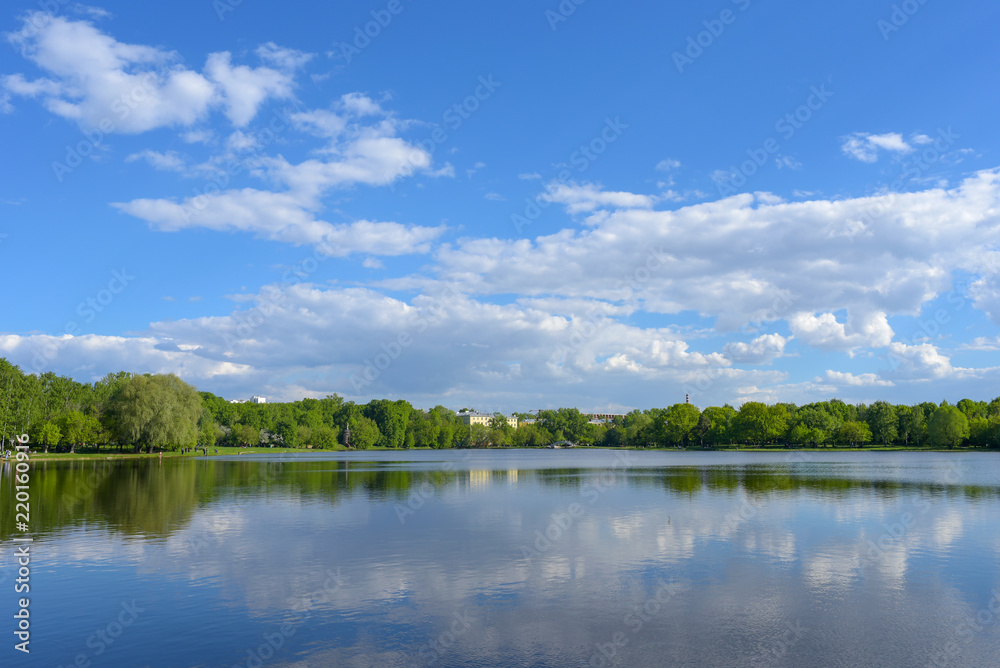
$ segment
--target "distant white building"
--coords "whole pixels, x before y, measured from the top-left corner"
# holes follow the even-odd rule
[[[249,403],[258,404],[266,404],[266,398],[261,396],[253,396],[249,401]],[[248,401],[243,399],[234,399],[229,401],[229,403],[234,404],[239,404],[248,403]]]
[[[456,415],[466,424],[471,425],[479,424],[487,426],[489,425],[494,416],[493,414],[481,413],[474,411],[468,411],[464,412],[460,412]],[[507,424],[516,429],[518,425],[518,418],[515,416],[505,417]]]

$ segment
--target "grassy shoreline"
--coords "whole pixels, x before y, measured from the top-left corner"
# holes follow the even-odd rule
[[[607,448],[591,446],[578,446],[576,450],[616,450],[666,452],[730,452],[761,453],[790,452],[816,453],[851,452],[1000,452],[982,447],[930,448],[898,446],[868,446],[864,447],[830,446],[811,448],[794,448],[778,445],[757,447],[737,446],[724,446],[712,448],[695,447],[680,449],[671,447],[651,448],[624,447],[620,448]],[[345,452],[386,452],[429,451],[435,448],[421,447],[399,449],[381,448],[372,448],[362,451],[344,448],[330,449],[315,449],[276,447],[232,448],[209,448],[209,457],[232,456],[254,454],[307,454]],[[58,453],[30,453],[30,459],[34,461],[114,460],[161,459],[161,452],[153,454],[109,451],[98,452]],[[166,451],[162,453],[163,459],[179,459],[205,457],[201,449],[190,452]],[[546,450],[545,446],[525,448],[474,448],[478,450]],[[459,450],[459,448],[448,448],[447,450]]]

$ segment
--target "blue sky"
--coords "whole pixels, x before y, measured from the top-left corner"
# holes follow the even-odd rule
[[[690,397],[701,406],[749,401],[992,399],[1000,378],[1000,170],[995,29],[1000,7],[987,2],[843,2],[817,6],[737,0],[677,7],[657,3],[470,3],[444,8],[413,2],[305,3],[293,9],[231,0],[89,6],[54,0],[8,5],[0,21],[7,45],[0,51],[0,261],[5,269],[0,354],[30,372],[52,371],[90,382],[111,371],[174,372],[200,388],[234,399],[259,394],[281,401],[336,393],[360,402],[379,397],[504,411],[563,406],[604,411],[667,405]]]

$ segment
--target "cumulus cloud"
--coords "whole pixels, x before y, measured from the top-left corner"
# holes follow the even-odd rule
[[[586,386],[599,381],[616,395],[637,403],[666,383],[677,387],[709,378],[722,390],[735,384],[768,384],[781,375],[732,369],[722,354],[695,352],[673,331],[663,328],[644,329],[601,316],[559,316],[531,306],[493,304],[468,297],[455,285],[437,284],[407,301],[364,288],[321,287],[304,283],[268,286],[256,294],[235,296],[239,305],[230,315],[154,323],[139,337],[63,337],[47,364],[81,378],[103,375],[106,368],[156,372],[173,370],[197,385],[239,389],[240,395],[255,387],[276,397],[300,398],[303,390],[320,397],[333,391],[356,398],[399,393],[413,400],[448,393],[479,393],[483,387],[515,404],[524,401],[524,386],[538,388],[533,398],[542,401],[546,393],[567,385],[581,388],[581,405],[587,403]],[[32,355],[49,343],[49,336],[0,336],[0,353],[30,369]],[[373,361],[405,333],[406,344],[388,368],[376,369]],[[308,379],[292,388],[267,386],[263,379],[303,375],[308,369]]]
[[[726,344],[723,352],[725,357],[736,363],[749,364],[766,364],[783,355],[785,347],[790,339],[777,334],[768,334],[757,337],[749,343],[739,342],[731,342]]]
[[[287,99],[292,97],[293,79],[287,74],[267,67],[253,68],[244,65],[232,66],[230,52],[210,53],[205,70],[210,80],[216,84],[222,97],[225,113],[235,127],[245,127],[255,117],[260,106],[267,98]]]
[[[444,232],[444,227],[405,226],[398,223],[361,221],[340,225],[319,219],[324,197],[331,190],[359,185],[382,186],[420,171],[431,174],[431,154],[395,135],[401,125],[369,98],[356,95],[344,97],[336,110],[308,110],[291,116],[297,126],[325,136],[329,141],[327,156],[291,163],[282,156],[261,156],[256,136],[236,129],[226,140],[227,155],[201,167],[212,172],[219,171],[219,165],[234,160],[268,182],[279,185],[278,191],[255,188],[230,189],[189,197],[182,200],[146,198],[112,204],[121,211],[151,224],[156,229],[169,232],[197,226],[220,231],[240,231],[277,241],[296,244],[319,244],[344,250],[338,254],[361,252],[376,255],[395,255],[429,250],[428,243]],[[147,151],[129,157],[133,160],[143,158],[162,169],[176,162],[175,156]],[[358,120],[376,113],[382,115],[370,121]]]
[[[208,55],[204,74],[184,67],[177,53],[154,47],[120,42],[85,20],[72,20],[43,12],[30,12],[24,17],[21,29],[6,36],[21,54],[46,74],[30,81],[21,74],[6,75],[0,82],[5,94],[39,99],[50,112],[75,122],[85,129],[99,128],[102,132],[139,133],[162,127],[188,127],[206,118],[211,109],[220,106],[235,126],[246,126],[267,98],[286,99],[292,96],[294,82],[289,68],[302,58],[269,43],[257,51],[262,58],[282,62],[283,70],[233,65],[227,51]]]
[[[793,333],[808,345],[825,350],[838,350],[852,352],[861,347],[886,347],[892,340],[893,332],[888,323],[885,313],[872,313],[850,319],[847,323],[840,323],[833,313],[823,313],[818,315],[807,313],[795,313],[787,320]]]
[[[929,343],[923,343],[916,345],[909,345],[899,342],[893,342],[889,347],[887,355],[890,364],[892,376],[904,378],[944,378],[953,376],[957,370],[952,366],[950,358],[940,352],[937,347]]]
[[[875,386],[884,387],[891,387],[895,385],[892,381],[880,379],[875,373],[865,373],[857,375],[847,372],[840,372],[832,370],[828,370],[823,378],[816,378],[817,383],[824,381],[839,386],[862,387],[871,387]]]
[[[789,320],[792,333],[804,343],[835,351],[885,346],[893,339],[888,315],[918,314],[923,304],[950,288],[953,271],[982,266],[983,249],[1000,241],[1000,175],[992,170],[970,176],[956,188],[848,199],[783,202],[764,195],[745,194],[668,211],[635,207],[648,201],[611,194],[623,207],[592,216],[586,229],[567,229],[534,239],[465,239],[437,251],[437,273],[441,278],[459,280],[482,294],[555,295],[634,302],[650,313],[675,314],[685,311],[714,319],[717,330],[730,331],[748,324]],[[593,186],[584,198],[567,194],[560,199],[569,210],[578,210],[578,202],[604,198]],[[847,237],[838,234],[847,220],[856,222],[865,232]]]

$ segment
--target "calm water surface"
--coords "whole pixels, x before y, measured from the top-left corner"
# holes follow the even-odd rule
[[[1000,455],[975,453],[700,453],[561,450],[341,453],[150,462],[52,462],[35,466],[32,473],[31,656],[15,652],[11,615],[16,609],[11,470],[0,474],[0,563],[0,665],[63,666],[628,666],[1000,666]]]

